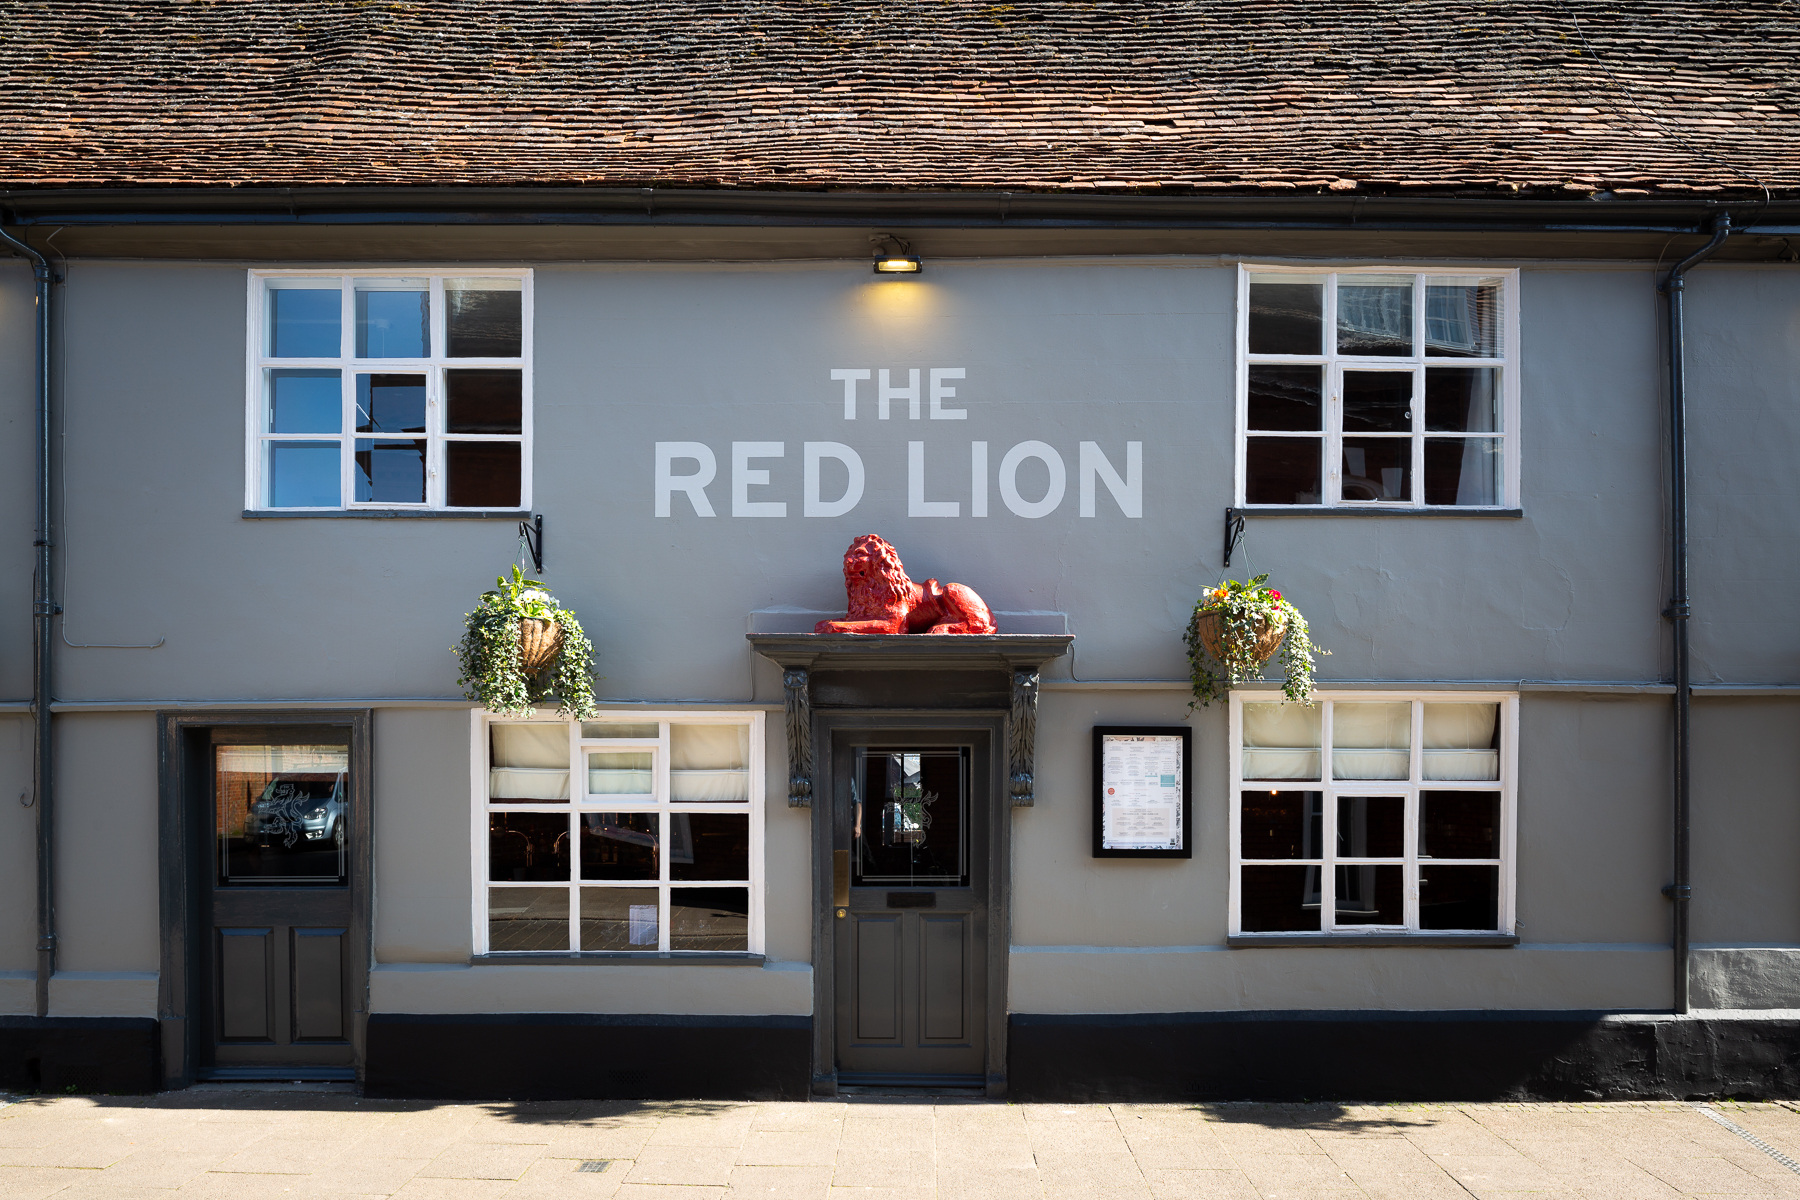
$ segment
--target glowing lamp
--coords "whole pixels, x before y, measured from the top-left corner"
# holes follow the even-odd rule
[[[922,273],[922,262],[905,240],[882,233],[871,239],[874,247],[873,273],[889,275]]]

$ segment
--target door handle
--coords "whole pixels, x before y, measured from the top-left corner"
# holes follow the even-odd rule
[[[847,916],[850,882],[850,852],[846,850],[833,850],[833,904],[836,910],[836,916],[841,919]]]

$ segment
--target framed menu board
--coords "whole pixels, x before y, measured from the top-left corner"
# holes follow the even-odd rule
[[[1094,784],[1093,857],[1191,858],[1191,727],[1184,726],[1096,726],[1093,731],[1093,776]]]

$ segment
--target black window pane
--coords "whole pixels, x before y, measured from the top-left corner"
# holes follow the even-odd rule
[[[656,951],[659,944],[659,896],[656,888],[582,888],[580,902],[580,950],[588,951]]]
[[[452,507],[489,508],[515,508],[521,503],[522,447],[518,442],[467,442],[453,441],[445,443],[446,503]]]
[[[1407,502],[1410,498],[1411,438],[1352,438],[1346,437],[1343,442],[1342,496],[1345,501],[1376,501]]]
[[[1338,925],[1372,925],[1396,926],[1404,924],[1403,867],[1399,865],[1338,866],[1335,870],[1335,920]]]
[[[1297,859],[1322,857],[1322,793],[1315,791],[1247,791],[1242,792],[1240,826],[1241,856],[1245,859]]]
[[[488,892],[489,951],[515,951],[555,952],[569,950],[569,897],[567,888],[490,888]]]
[[[1322,368],[1314,366],[1283,366],[1255,365],[1248,368],[1247,427],[1252,430],[1319,431],[1323,429]]]
[[[419,504],[425,501],[425,463],[426,443],[422,440],[381,440],[359,439],[355,445],[355,498],[358,502],[408,504]]]
[[[522,372],[510,369],[454,369],[446,371],[446,431],[450,433],[517,434],[522,432]]]
[[[570,868],[569,819],[563,814],[497,812],[489,814],[489,879],[497,882],[520,881],[568,881]]]
[[[1455,432],[1495,432],[1499,429],[1498,370],[1494,368],[1433,367],[1426,369],[1426,429],[1430,431]]]
[[[1501,796],[1498,792],[1434,791],[1422,792],[1419,832],[1421,857],[1442,858],[1498,858]]]
[[[358,374],[357,379],[357,432],[392,434],[425,432],[426,410],[425,376],[409,374]]]
[[[669,946],[670,950],[727,951],[744,951],[748,949],[748,922],[749,894],[746,888],[675,888],[670,891],[670,933]]]
[[[1499,925],[1498,890],[1499,866],[1461,866],[1425,865],[1420,868],[1420,928],[1428,930],[1496,930]]]
[[[581,816],[581,878],[585,880],[653,880],[659,877],[659,817],[653,813],[588,813]]]
[[[749,838],[748,816],[736,814],[699,814],[677,813],[672,815],[669,854],[671,880],[743,880],[748,878]]]
[[[1249,437],[1246,446],[1246,501],[1251,504],[1318,504],[1320,500],[1320,480],[1321,440],[1317,438],[1297,437],[1273,438]]]
[[[1407,356],[1413,352],[1413,286],[1410,278],[1387,278],[1365,277],[1354,282],[1349,279],[1340,280],[1337,295],[1338,346],[1341,353],[1362,356]]]
[[[1250,308],[1248,318],[1248,351],[1253,354],[1321,354],[1323,301],[1323,283],[1264,282],[1252,278],[1250,285]]]
[[[1382,432],[1405,433],[1411,431],[1414,377],[1411,372],[1377,371],[1345,371],[1342,378],[1343,427],[1346,432]]]
[[[1401,857],[1404,853],[1404,800],[1399,797],[1373,797],[1339,796],[1338,801],[1337,853],[1340,857],[1363,858]]]
[[[1496,505],[1500,503],[1500,440],[1492,438],[1426,438],[1424,448],[1425,484],[1425,503],[1433,505]]]
[[[1241,868],[1240,914],[1242,931],[1248,933],[1271,932],[1320,932],[1320,866],[1246,866]]]
[[[487,358],[518,357],[522,354],[522,292],[518,283],[513,281],[451,280],[445,283],[448,357]]]

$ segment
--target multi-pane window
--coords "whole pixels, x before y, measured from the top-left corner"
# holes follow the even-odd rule
[[[1511,856],[1516,754],[1516,698],[1489,694],[1337,694],[1309,707],[1234,692],[1232,699],[1232,935],[1505,933],[1512,930]]]
[[[1511,272],[1395,272],[1389,269],[1322,271],[1250,267],[1241,270],[1240,501],[1246,505],[1501,508],[1516,504],[1516,274]]]
[[[760,952],[762,947],[762,713],[681,713],[643,714],[584,722],[477,720],[482,745],[477,868],[477,953],[553,953]]]
[[[531,275],[515,271],[448,275],[251,273],[248,508],[269,510],[414,509],[517,509],[529,506]]]

